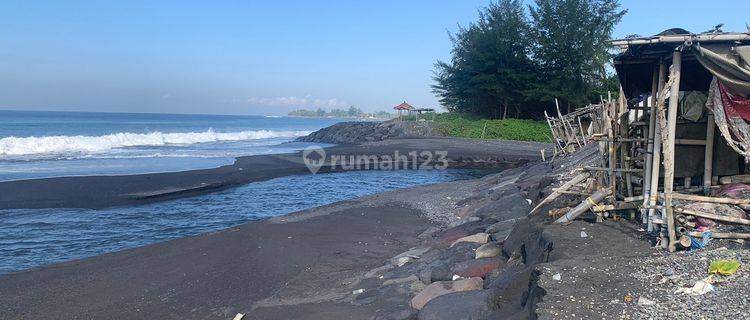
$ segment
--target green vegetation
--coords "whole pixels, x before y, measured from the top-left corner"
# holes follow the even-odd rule
[[[320,108],[316,110],[300,109],[294,110],[288,113],[289,116],[299,117],[336,118],[369,118],[369,117],[381,119],[388,119],[394,117],[389,112],[381,111],[374,113],[367,113],[354,106],[350,106],[347,110],[341,109],[333,109],[329,111],[326,111]]]
[[[435,115],[434,127],[437,133],[449,136],[480,139],[495,139],[526,141],[551,142],[551,135],[547,124],[543,122],[525,119],[507,119],[499,120],[483,119],[476,115],[453,113],[439,113]],[[432,119],[432,114],[425,114],[419,118]]]
[[[493,119],[512,117],[541,119],[544,110],[553,111],[554,99],[559,98],[561,109],[570,111],[576,107],[599,101],[599,95],[608,91],[618,92],[618,82],[608,65],[610,57],[610,47],[609,40],[613,29],[627,11],[621,10],[618,0],[536,0],[526,8],[522,0],[499,0],[480,11],[479,20],[461,29],[451,37],[453,47],[451,60],[436,62],[433,91],[449,111],[474,114]]]

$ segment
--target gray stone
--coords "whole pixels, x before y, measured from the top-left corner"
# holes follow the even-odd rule
[[[493,257],[499,256],[501,253],[501,247],[495,243],[488,243],[481,245],[475,252],[475,258],[477,259]]]
[[[446,294],[435,298],[430,301],[418,312],[418,320],[466,320],[485,319],[492,310],[492,305],[491,301],[493,295],[490,290],[476,290]]]
[[[411,300],[411,306],[418,310],[427,304],[431,300],[435,298],[449,293],[476,290],[482,289],[483,285],[483,279],[476,277],[474,278],[464,279],[453,281],[446,281],[434,282],[426,287]]]

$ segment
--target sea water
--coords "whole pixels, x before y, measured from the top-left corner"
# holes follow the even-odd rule
[[[82,209],[22,209],[0,210],[0,274],[22,270],[52,263],[93,256],[115,251],[222,229],[245,223],[374,193],[425,184],[452,181],[476,177],[486,172],[461,169],[442,170],[359,171],[283,177],[267,181],[251,183],[237,188],[199,196],[139,206],[119,207],[98,210]]]
[[[282,117],[249,116],[121,113],[0,111],[0,181],[61,176],[112,175],[162,172],[209,168],[231,164],[237,156],[291,152],[302,149],[309,144],[291,142],[296,138],[340,121],[336,119],[317,119]]]

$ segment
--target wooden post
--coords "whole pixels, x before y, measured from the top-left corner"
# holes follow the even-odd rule
[[[545,109],[544,114],[544,115],[549,127],[550,127],[551,133],[553,137],[554,143],[553,145],[555,150],[553,154],[557,154],[558,145],[562,150],[564,146],[559,145],[560,143],[558,138],[555,132],[556,131],[551,122],[546,110]]]
[[[659,68],[657,64],[653,69],[652,84],[652,89],[649,110],[649,125],[645,135],[648,139],[647,144],[644,168],[643,199],[643,208],[653,205],[650,202],[652,172],[652,161],[654,149],[654,138],[656,115],[656,109],[659,75]],[[653,232],[653,225],[649,216],[647,208],[641,210],[643,224],[647,224],[647,232]]]
[[[673,253],[676,249],[676,236],[675,232],[673,200],[674,168],[674,162],[675,136],[677,117],[679,94],[681,70],[681,61],[682,55],[679,47],[673,54],[672,69],[670,77],[674,77],[671,81],[670,95],[667,119],[667,140],[664,149],[664,163],[665,169],[664,186],[666,217],[666,222],[668,230],[669,240],[668,250]]]
[[[627,142],[622,142],[620,148],[620,156],[621,168],[626,169],[626,170],[630,168],[629,163],[627,159],[629,150]],[[626,191],[627,192],[626,196],[631,197],[633,196],[632,181],[632,173],[628,172],[624,172],[625,177],[625,181]],[[626,116],[624,118],[620,116],[621,121],[623,130],[621,132],[621,137],[626,139],[629,138],[628,131],[629,122],[629,118],[627,114],[622,114]],[[623,93],[621,90],[621,94]]]
[[[650,190],[651,190],[649,202],[650,203],[649,216],[652,221],[655,214],[655,209],[658,199],[658,189],[659,175],[661,164],[661,150],[662,142],[661,127],[659,123],[659,118],[663,116],[662,112],[655,110],[654,117],[655,124],[653,138],[654,136],[654,144],[652,152],[652,162],[651,185]],[[665,85],[666,77],[666,65],[662,60],[659,65],[659,70],[657,92],[655,101],[658,103],[659,96]],[[661,225],[661,244],[666,250],[668,242],[666,238],[667,234],[665,225]],[[664,220],[665,216],[661,216],[662,220]]]
[[[708,110],[707,122],[706,141],[705,146],[704,165],[703,185],[706,189],[711,186],[712,175],[713,155],[715,124],[713,114]]]
[[[611,92],[608,92],[607,114],[608,130],[607,134],[608,136],[608,154],[609,158],[608,162],[609,174],[609,183],[612,194],[616,197],[617,194],[615,170],[616,168],[616,145],[614,139],[614,128],[616,123],[615,116],[614,103],[611,98]]]

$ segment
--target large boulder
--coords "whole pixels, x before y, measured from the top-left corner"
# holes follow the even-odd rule
[[[500,242],[502,243],[505,239],[512,231],[517,219],[512,219],[508,220],[500,221],[489,226],[485,231],[486,233],[490,234],[493,241]]]
[[[504,261],[498,257],[490,257],[492,258],[487,258],[463,261],[458,263],[451,268],[451,273],[466,278],[479,277],[484,278],[490,273],[499,269],[502,265]]]
[[[467,320],[486,319],[494,307],[492,302],[494,295],[492,290],[474,290],[447,294],[434,298],[429,302],[418,312],[418,320]]]
[[[475,276],[474,278],[464,279],[453,281],[445,281],[435,282],[427,286],[412,299],[411,302],[412,307],[418,310],[422,309],[429,301],[437,297],[450,293],[475,290],[479,290],[483,288],[483,279]]]
[[[512,194],[504,196],[494,201],[489,202],[488,204],[478,209],[473,214],[482,218],[494,218],[500,221],[523,217],[527,215],[532,208],[530,202],[520,193],[512,193]]]
[[[485,221],[473,221],[456,226],[439,232],[434,235],[434,247],[447,247],[454,243],[457,239],[484,231],[488,225]]]

